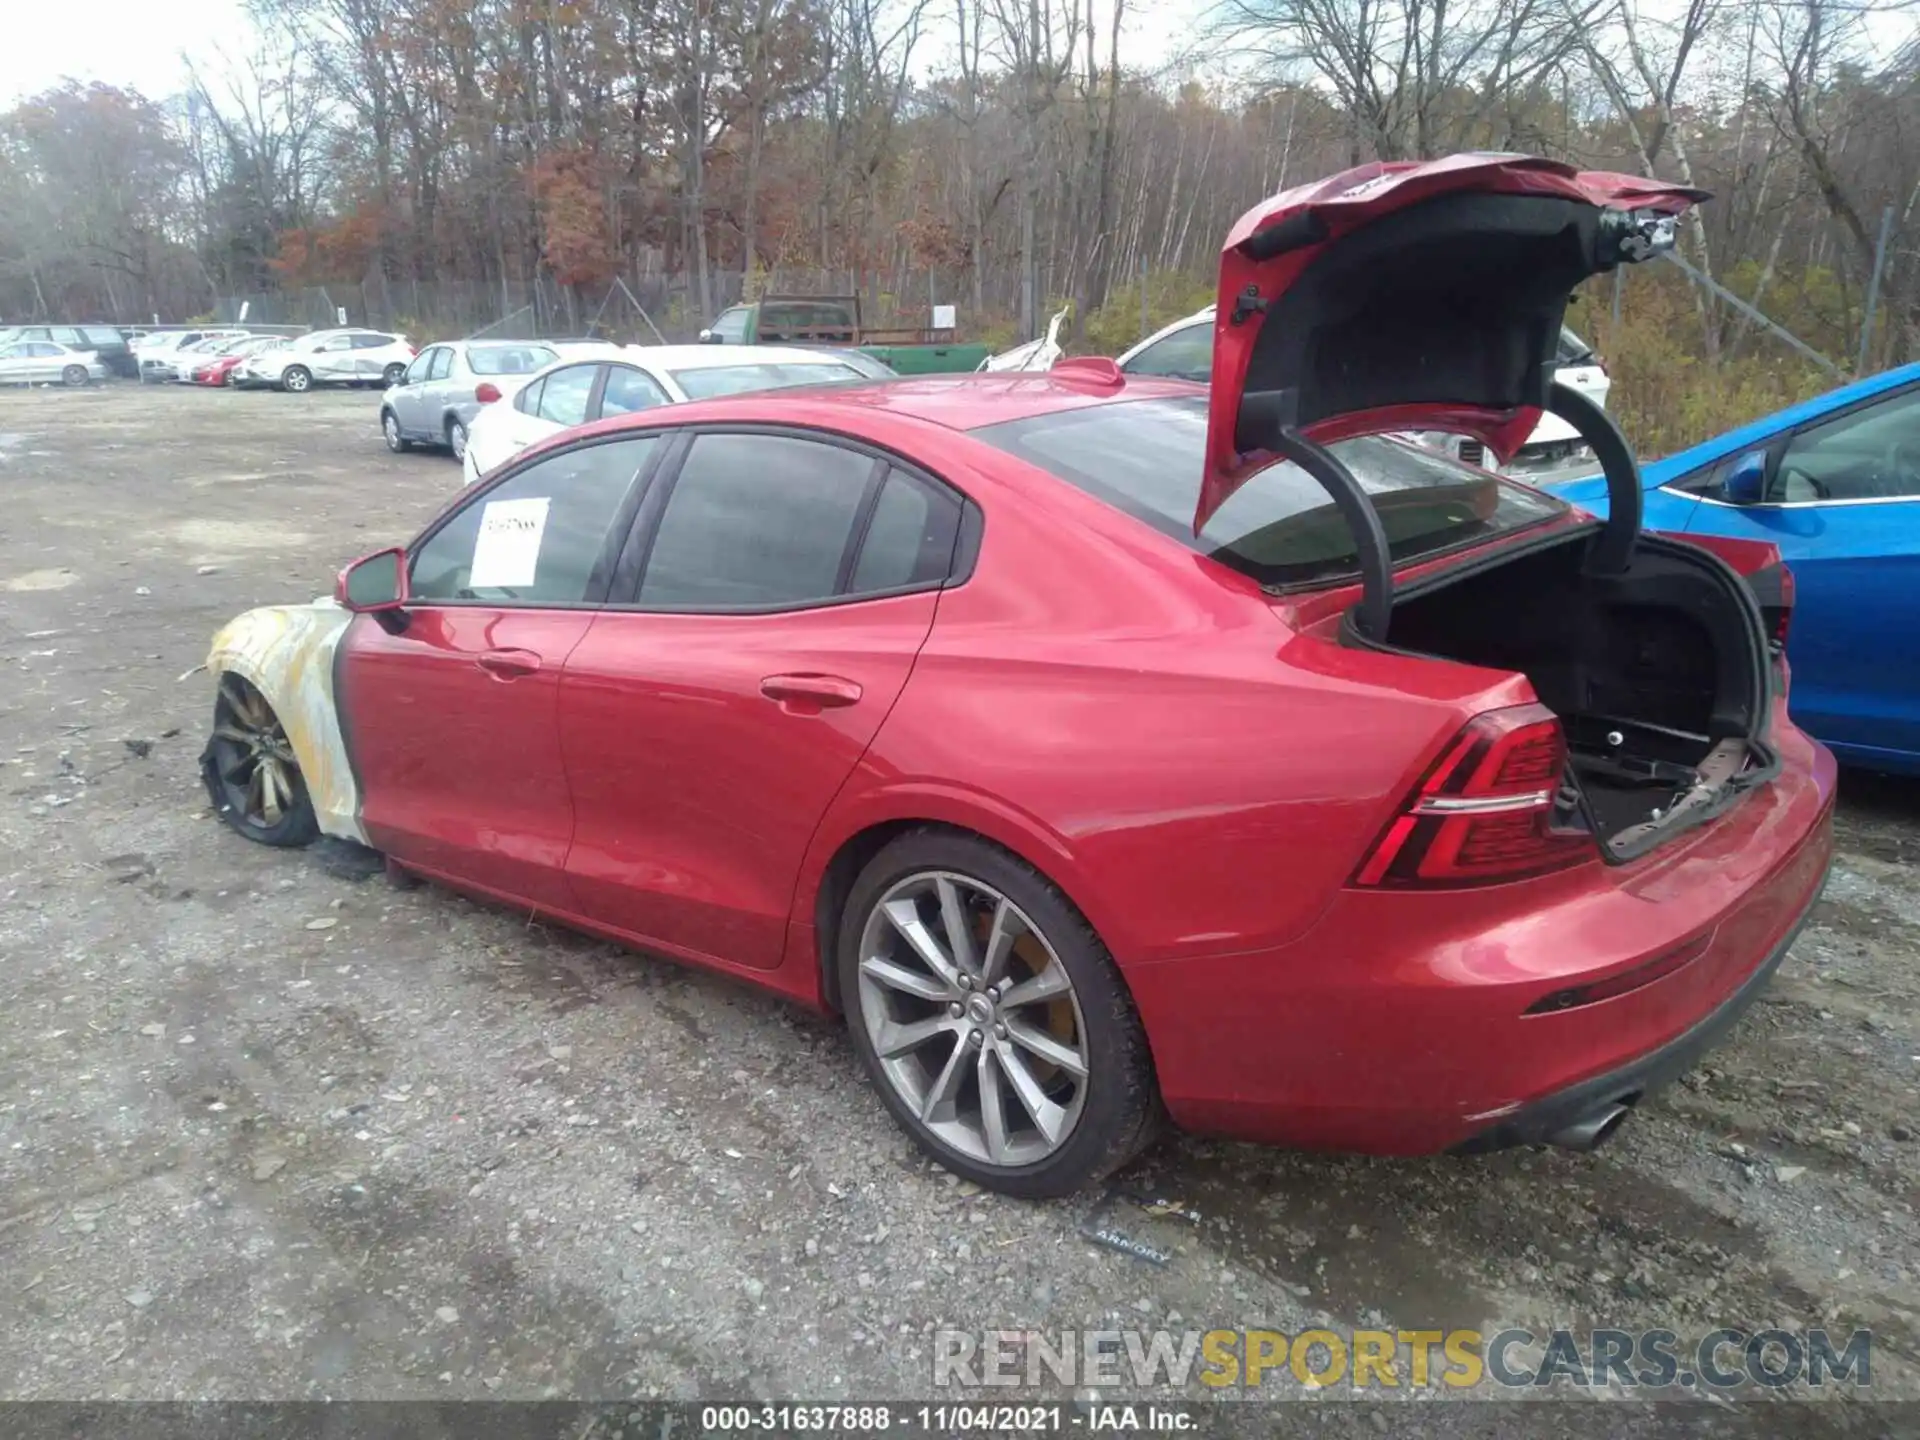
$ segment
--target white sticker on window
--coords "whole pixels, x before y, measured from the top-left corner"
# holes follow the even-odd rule
[[[471,589],[527,587],[535,582],[538,556],[550,501],[548,497],[486,502],[473,554],[468,584]]]

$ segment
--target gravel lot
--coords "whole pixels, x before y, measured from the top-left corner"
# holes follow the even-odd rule
[[[1605,1151],[1383,1163],[1172,1139],[1124,1177],[1120,1194],[1038,1206],[976,1193],[921,1160],[869,1092],[839,1029],[745,990],[430,889],[331,874],[321,855],[250,847],[212,818],[195,772],[211,697],[198,665],[214,628],[247,606],[321,594],[344,559],[409,535],[459,482],[449,458],[384,452],[368,394],[241,394],[121,387],[0,394],[0,1274],[0,1396],[23,1397],[928,1396],[933,1327],[1457,1326],[1873,1327],[1875,1395],[1920,1397],[1919,1104],[1920,787],[1855,773],[1844,777],[1839,862],[1825,900],[1768,994],[1706,1066],[1647,1108]],[[1091,1221],[1173,1252],[1159,1266],[1088,1242]],[[1142,1196],[1178,1202],[1198,1223],[1140,1206]]]

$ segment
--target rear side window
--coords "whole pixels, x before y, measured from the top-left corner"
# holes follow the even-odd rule
[[[950,572],[961,507],[952,494],[934,489],[901,472],[892,471],[883,486],[869,520],[849,588],[852,594],[872,593],[941,581]]]
[[[516,409],[530,416],[537,416],[544,391],[545,378],[535,381],[523,388],[514,396],[512,403]]]
[[[119,330],[103,327],[83,327],[82,333],[89,344],[100,346],[120,347],[126,344]]]
[[[671,372],[674,380],[690,399],[705,399],[754,391],[859,379],[860,374],[849,366],[836,362],[816,364],[775,362],[761,364],[683,369]]]
[[[353,348],[363,348],[368,349],[385,347],[395,343],[396,337],[382,334],[356,334],[352,341]]]
[[[611,365],[608,370],[600,411],[602,418],[632,413],[670,402],[669,397],[649,376],[634,368],[622,365]]]
[[[1210,379],[1212,359],[1213,325],[1210,320],[1190,325],[1155,342],[1128,361],[1123,368],[1127,373],[1206,382]]]
[[[783,436],[712,434],[697,437],[676,479],[651,547],[637,600],[642,607],[722,611],[803,606],[838,596],[875,463],[871,457],[827,444]]]
[[[1192,528],[1204,464],[1207,397],[1198,395],[1115,403],[1046,414],[977,429],[973,434],[1143,521],[1168,537],[1270,586],[1332,581],[1356,573],[1357,547],[1330,496],[1314,479],[1289,462],[1273,465],[1253,476],[1212,516],[1198,538]],[[1338,442],[1330,447],[1353,472],[1379,511],[1394,561],[1405,561],[1531,525],[1565,513],[1564,503],[1469,467],[1434,451],[1380,436]]]
[[[468,367],[473,374],[485,376],[498,375],[531,374],[555,362],[559,357],[555,352],[542,346],[475,346],[468,349],[467,356]]]
[[[537,417],[565,427],[577,426],[585,422],[588,403],[598,369],[595,365],[587,364],[560,369],[548,376],[537,404]]]

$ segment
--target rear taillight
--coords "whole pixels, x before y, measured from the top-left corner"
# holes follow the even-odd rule
[[[1434,764],[1354,877],[1355,885],[1424,888],[1476,886],[1534,877],[1598,858],[1597,843],[1588,831],[1556,828],[1552,824],[1567,762],[1566,741],[1558,719],[1543,706],[1535,704],[1486,712],[1474,718]]]
[[[489,382],[483,382],[475,388],[475,397],[476,401],[483,404],[492,403],[501,399],[501,391],[493,384]]]

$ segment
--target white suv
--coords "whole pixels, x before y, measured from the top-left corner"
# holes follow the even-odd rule
[[[404,335],[357,329],[315,331],[290,341],[287,345],[251,357],[237,369],[236,384],[261,385],[301,394],[317,386],[329,384],[386,388],[398,383],[416,354]]]

